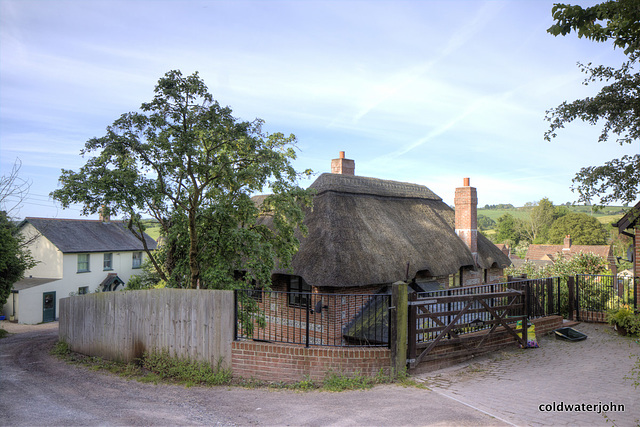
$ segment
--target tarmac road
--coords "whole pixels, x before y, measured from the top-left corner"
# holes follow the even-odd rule
[[[179,386],[146,384],[68,364],[48,354],[57,339],[57,326],[49,324],[28,328],[14,328],[16,333],[0,340],[0,426],[28,426],[121,425],[145,426],[164,425],[273,425],[338,426],[457,425],[461,426],[508,425],[500,419],[429,390],[391,385],[378,386],[371,390],[335,393],[325,392],[298,392],[285,390],[249,389],[237,387],[198,387],[186,388]],[[4,321],[0,327],[11,330]]]

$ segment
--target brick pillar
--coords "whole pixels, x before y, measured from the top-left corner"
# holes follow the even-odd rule
[[[345,159],[345,151],[339,151],[339,158],[335,159],[332,159],[331,164],[331,173],[340,174],[351,175],[355,175],[355,161],[350,159]]]
[[[455,207],[455,232],[466,244],[469,248],[475,260],[477,260],[477,255],[478,251],[477,246],[477,192],[476,188],[470,186],[470,178],[464,178],[463,187],[456,188],[454,201]]]

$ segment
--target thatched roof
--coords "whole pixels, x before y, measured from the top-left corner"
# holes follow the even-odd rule
[[[429,189],[421,185],[363,177],[337,174],[323,174],[310,186],[316,190],[313,209],[306,214],[305,223],[309,231],[307,236],[301,239],[300,249],[293,259],[292,266],[293,273],[302,277],[309,285],[327,287],[352,287],[391,283],[405,279],[409,263],[409,279],[413,279],[418,271],[427,271],[433,276],[443,276],[455,273],[463,266],[474,266],[475,262],[469,249],[456,234],[454,228],[454,211]],[[485,268],[493,266],[505,267],[511,264],[508,258],[494,245],[483,236],[478,234],[478,267]],[[291,273],[280,269],[277,273]]]

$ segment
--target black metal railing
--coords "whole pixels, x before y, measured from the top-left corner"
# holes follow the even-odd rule
[[[252,290],[235,290],[236,306],[236,339],[250,339],[261,341],[320,346],[369,346],[382,347],[389,346],[389,309],[391,296],[387,294],[329,294]]]
[[[635,296],[635,289],[638,279],[631,277],[620,277],[609,275],[576,275],[575,300],[575,309],[578,320],[585,321],[602,322],[606,321],[606,311],[619,308],[624,304],[637,309],[638,305]]]
[[[563,305],[568,304],[568,292],[566,280],[560,277],[548,277],[550,278],[530,279],[526,279],[510,278],[510,280],[504,283],[508,288],[525,291],[527,304],[526,310],[529,319],[538,318],[553,315],[559,315],[563,314]]]

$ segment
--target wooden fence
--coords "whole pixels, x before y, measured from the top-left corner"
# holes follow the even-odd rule
[[[73,351],[114,360],[130,361],[141,356],[146,351],[167,350],[172,355],[215,364],[219,362],[226,368],[231,368],[231,346],[234,336],[234,296],[232,291],[203,290],[159,289],[155,290],[98,293],[65,298],[60,301],[59,332],[60,340],[68,343]]]

